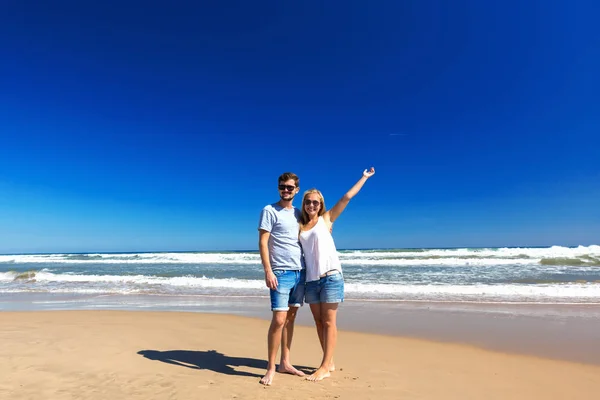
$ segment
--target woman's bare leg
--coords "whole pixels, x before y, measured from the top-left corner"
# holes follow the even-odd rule
[[[323,357],[321,365],[313,374],[306,378],[311,381],[319,381],[330,376],[330,370],[333,366],[333,356],[337,340],[337,315],[338,303],[320,303],[320,318],[322,326],[322,332],[319,337],[321,341],[323,350]],[[311,311],[313,309],[313,305],[311,305]],[[315,316],[315,312],[313,311],[313,316]],[[316,331],[319,331],[318,326]]]
[[[314,320],[320,344],[322,348],[323,352],[325,352],[325,349],[323,333],[323,324],[321,318],[321,302],[316,304],[311,304],[310,307]],[[335,364],[332,359],[330,367],[330,372],[335,371]]]

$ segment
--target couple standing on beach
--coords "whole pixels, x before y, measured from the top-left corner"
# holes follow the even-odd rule
[[[349,202],[360,190],[364,184],[375,172],[374,168],[363,171],[363,176],[330,210],[326,210],[324,199],[320,191],[312,188],[304,193],[300,211],[291,204],[299,189],[299,177],[289,171],[278,178],[279,201],[264,208],[261,213],[259,225],[259,247],[262,264],[264,269],[266,286],[270,289],[271,309],[273,313],[268,333],[268,364],[266,373],[259,383],[271,386],[276,372],[305,376],[304,372],[297,369],[290,363],[290,352],[296,315],[299,307],[306,301],[310,306],[323,352],[323,357],[319,368],[305,379],[312,381],[319,381],[330,376],[331,371],[335,370],[333,355],[337,338],[336,318],[338,306],[344,297],[344,283],[341,265],[331,233],[332,224],[341,214]],[[276,370],[276,358],[281,346],[280,366]]]

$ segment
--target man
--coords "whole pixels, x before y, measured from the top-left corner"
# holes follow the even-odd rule
[[[265,385],[271,385],[276,372],[293,374],[300,376],[306,375],[292,366],[289,360],[295,320],[298,308],[303,305],[304,297],[305,268],[298,236],[301,211],[292,205],[294,196],[299,192],[299,176],[287,171],[278,178],[278,187],[280,198],[278,202],[264,207],[261,213],[259,225],[259,247],[261,259],[265,274],[266,285],[270,290],[271,309],[273,313],[268,333],[268,363],[266,375],[259,382]],[[281,345],[281,356],[279,366],[276,370],[276,356]]]

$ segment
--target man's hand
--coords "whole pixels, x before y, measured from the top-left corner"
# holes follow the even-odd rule
[[[269,271],[265,273],[265,281],[266,285],[269,289],[276,290],[278,285],[277,277],[276,277],[272,271]]]

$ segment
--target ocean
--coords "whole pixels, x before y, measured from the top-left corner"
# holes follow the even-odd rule
[[[413,302],[435,302],[557,304],[600,304],[600,245],[573,247],[511,248],[399,249],[346,250],[339,252],[346,284],[346,300]],[[268,296],[259,255],[257,251],[238,251],[234,252],[187,252],[0,255],[0,297],[5,299],[0,308],[6,308],[6,299],[17,298],[21,301],[32,299],[38,302],[59,298],[85,298],[92,302],[95,297],[105,299],[118,295],[121,303],[131,299],[130,308],[144,307],[144,302],[138,299],[167,296],[191,305],[196,297],[239,299]]]

